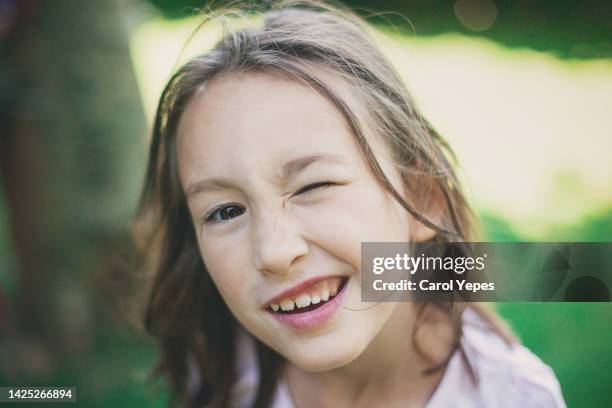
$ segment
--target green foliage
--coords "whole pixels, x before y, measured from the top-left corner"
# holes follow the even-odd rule
[[[609,389],[609,385],[612,381],[612,354],[609,349],[612,342],[612,303],[509,303],[498,305],[497,309],[510,323],[525,345],[552,367],[560,382],[568,407],[612,407],[612,394]]]
[[[382,1],[362,0],[344,0],[343,3],[365,16],[378,14],[382,16],[369,19],[375,24],[392,25],[410,35],[414,34],[428,36],[451,32],[482,36],[501,43],[509,47],[528,48],[550,52],[564,58],[612,58],[612,30],[609,22],[612,15],[612,2],[601,0],[583,2],[566,0],[522,1],[518,2],[504,1],[494,1],[497,12],[492,26],[487,30],[474,32],[462,25],[454,12],[455,1],[441,0],[386,0]],[[194,9],[210,5],[232,3],[227,1],[183,0],[148,0],[168,18],[179,18],[193,15]],[[242,4],[260,4],[266,2],[250,0]]]
[[[36,376],[22,376],[18,378],[9,378],[0,371],[0,383],[4,386],[54,386],[77,387],[77,402],[70,406],[91,408],[122,407],[144,407],[159,408],[167,406],[168,394],[163,387],[159,388],[147,381],[156,356],[153,345],[140,334],[127,329],[119,330],[115,327],[105,327],[98,330],[96,337],[95,352],[88,356],[77,358],[65,357],[55,370],[44,377]],[[45,406],[53,407],[58,405],[46,402]],[[20,403],[14,406],[24,406]]]
[[[181,18],[191,16],[195,10],[204,6],[208,2],[200,0],[149,0],[166,18]]]

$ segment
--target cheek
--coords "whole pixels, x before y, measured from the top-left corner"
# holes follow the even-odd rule
[[[209,273],[216,286],[229,308],[235,313],[239,313],[242,305],[251,298],[253,292],[251,289],[255,284],[251,281],[254,277],[248,264],[244,250],[238,250],[235,248],[244,248],[244,246],[237,244],[235,240],[223,239],[208,239],[200,242],[200,252]]]
[[[327,248],[334,248],[339,250],[343,248],[349,249],[353,253],[360,254],[361,242],[372,241],[406,241],[410,235],[410,215],[392,198],[388,195],[375,183],[362,182],[352,186],[348,186],[337,192],[332,199],[315,208],[305,210],[304,219],[308,228],[317,241],[324,241]]]

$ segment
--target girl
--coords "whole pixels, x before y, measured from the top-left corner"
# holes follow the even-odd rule
[[[279,4],[262,15],[263,23],[256,27],[228,30],[212,50],[191,60],[177,71],[163,90],[155,121],[146,181],[141,203],[140,220],[151,227],[148,237],[156,268],[144,323],[162,347],[158,371],[168,379],[176,402],[195,407],[434,407],[513,406],[556,407],[565,405],[552,370],[511,339],[492,315],[480,308],[453,303],[403,302],[361,303],[360,298],[360,243],[367,241],[453,242],[475,240],[475,221],[453,170],[450,148],[419,113],[397,74],[375,45],[362,21],[349,11],[311,2]]]

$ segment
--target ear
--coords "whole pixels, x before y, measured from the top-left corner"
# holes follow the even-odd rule
[[[418,185],[406,186],[406,190],[408,193],[408,201],[418,213],[428,221],[436,226],[443,228],[442,222],[446,208],[446,204],[444,195],[437,181],[432,177],[427,177],[426,181],[421,179]],[[413,216],[411,224],[411,233],[410,240],[413,242],[422,242],[430,240],[440,232],[432,228]]]

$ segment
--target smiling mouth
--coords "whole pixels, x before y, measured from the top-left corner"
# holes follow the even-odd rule
[[[349,278],[335,277],[321,281],[309,287],[299,294],[282,299],[277,303],[272,303],[268,306],[267,310],[274,313],[283,314],[298,314],[313,311],[323,306],[335,298],[338,293],[342,291]]]

